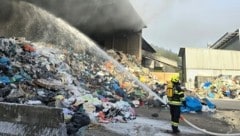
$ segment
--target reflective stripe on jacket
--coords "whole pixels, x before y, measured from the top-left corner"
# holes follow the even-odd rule
[[[168,103],[171,105],[178,105],[176,106],[180,105],[178,106],[182,105],[182,102],[180,101],[169,101]]]
[[[176,127],[178,127],[179,123],[175,122],[172,121],[171,124]]]

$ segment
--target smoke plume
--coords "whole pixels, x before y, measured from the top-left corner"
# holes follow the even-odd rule
[[[68,22],[75,27],[76,27],[83,32],[88,34],[97,33],[110,33],[114,31],[120,31],[124,30],[133,31],[139,31],[145,26],[142,20],[136,12],[128,0],[43,0],[39,1],[33,0],[26,0],[26,1],[34,4],[45,9],[50,12]]]

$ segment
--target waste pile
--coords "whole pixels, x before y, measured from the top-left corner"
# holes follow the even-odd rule
[[[144,104],[148,95],[142,88],[135,83],[128,74],[122,74],[122,68],[117,66],[110,60],[103,59],[86,51],[80,53],[65,49],[60,49],[55,46],[44,43],[32,43],[22,38],[8,38],[0,37],[0,102],[17,103],[31,105],[36,105],[56,107],[63,109],[64,117],[68,134],[72,134],[77,133],[79,129],[89,124],[90,122],[95,123],[125,122],[136,118],[136,114],[134,108]],[[164,85],[160,85],[156,79],[149,73],[148,69],[142,67],[138,62],[134,56],[129,55],[129,56],[122,53],[109,50],[107,53],[124,65],[126,69],[132,73],[141,81],[146,84],[157,93],[161,94],[160,92],[164,90]],[[119,56],[119,60],[115,58]]]
[[[119,51],[115,51],[111,49],[112,50],[107,50],[106,52],[125,67],[128,71],[135,75],[141,82],[147,84],[149,86],[150,86],[156,83],[160,83],[159,82],[156,77],[152,74],[151,74],[149,69],[142,66],[138,60],[137,60],[136,56],[128,54],[124,54],[123,52]]]
[[[229,76],[225,76],[221,75],[217,77],[212,81],[207,81],[203,83],[202,83],[201,87],[195,90],[195,93],[200,97],[206,97],[216,99],[230,98],[233,99],[240,99],[240,79],[236,77],[232,78]]]
[[[165,94],[166,84],[165,82],[161,82],[156,76],[152,74],[148,68],[143,67],[134,55],[126,54],[120,51],[115,51],[111,49],[106,51],[107,53],[120,63],[131,73],[140,81],[146,85],[155,93],[166,103],[167,103],[167,98]],[[128,82],[129,89],[127,89],[127,93],[130,94],[133,90],[135,95],[136,94],[141,97],[140,101],[138,100],[133,101],[136,103],[139,103],[145,101],[145,105],[146,104],[157,107],[156,106],[164,105],[163,103],[158,100],[157,100],[152,97],[147,97],[149,98],[143,97],[147,95],[144,94],[145,92],[138,89],[134,88],[134,82]]]
[[[107,50],[106,52],[116,60],[123,65],[142,82],[148,85],[149,88],[158,95],[161,99],[167,103],[168,99],[165,93],[167,85],[167,83],[161,82],[155,77],[150,73],[149,69],[142,67],[137,60],[136,57],[131,55],[122,53],[121,51]],[[206,97],[199,97],[193,93],[189,93],[189,90],[186,90],[186,105],[181,107],[181,111],[184,112],[213,112],[216,110],[216,106]],[[153,98],[149,98],[146,100],[144,100],[145,104],[152,107],[166,106],[167,105],[163,105],[160,101],[152,99]],[[129,91],[130,90],[126,91],[129,92]]]
[[[144,99],[148,94],[146,93],[136,84],[125,75],[119,73],[119,68],[114,65],[110,60],[99,59],[99,57],[91,54],[87,51],[80,53],[59,49],[53,46],[42,43],[32,43],[22,38],[8,38],[0,37],[0,100],[1,102],[16,103],[31,105],[42,105],[63,108],[64,117],[67,125],[68,134],[75,133],[80,128],[89,124],[90,120],[103,123],[114,122],[126,122],[137,117],[133,107],[139,106],[141,99]]]

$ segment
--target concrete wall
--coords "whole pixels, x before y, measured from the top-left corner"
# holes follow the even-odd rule
[[[6,134],[22,136],[38,135],[39,136],[51,135],[52,136],[65,136],[66,134],[66,130],[63,116],[62,109],[47,107],[34,106],[15,104],[4,103],[0,103],[0,134]]]

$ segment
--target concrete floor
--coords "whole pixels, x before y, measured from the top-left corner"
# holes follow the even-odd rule
[[[101,124],[104,128],[93,130],[88,130],[88,134],[85,136],[100,136],[98,135],[105,136],[171,136],[173,135],[165,132],[166,130],[170,130],[170,115],[168,109],[142,107],[140,108],[135,108],[138,115],[136,120],[132,120],[127,123],[115,123]],[[220,133],[240,133],[240,129],[237,127],[233,127],[233,125],[227,123],[226,119],[222,121],[222,118],[216,118],[215,115],[222,115],[226,118],[229,112],[233,112],[238,116],[240,113],[240,101],[232,100],[211,100],[217,107],[217,114],[209,112],[197,113],[184,113],[183,115],[191,122],[200,128],[213,132]],[[181,131],[180,136],[208,136],[208,135],[195,129],[191,127],[187,124],[181,120],[179,127]],[[156,113],[160,116],[156,117],[152,117],[152,113]],[[224,112],[226,114],[221,114]],[[232,117],[235,118],[237,117]]]
[[[130,121],[127,123],[119,123],[111,124],[113,123],[105,124],[104,125],[108,130],[113,131],[124,136],[170,136],[173,134],[169,134],[164,131],[169,130],[171,130],[170,126],[168,121],[164,121],[146,118],[142,117],[139,117],[135,120]],[[181,131],[181,135],[188,136],[205,136],[205,134],[190,127],[186,126],[180,126],[179,128]]]
[[[217,109],[224,110],[240,110],[240,100],[230,99],[217,99],[215,100],[213,99],[211,100],[215,105],[216,103]]]

